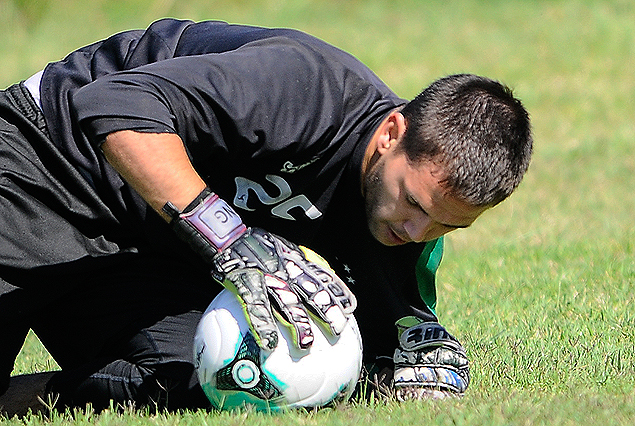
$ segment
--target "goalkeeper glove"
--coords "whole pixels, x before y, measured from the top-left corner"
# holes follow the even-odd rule
[[[341,279],[334,273],[323,259],[309,249],[295,245],[282,238],[257,228],[247,228],[238,215],[229,205],[207,188],[181,213],[169,202],[162,209],[172,218],[171,226],[182,239],[212,265],[212,276],[224,286],[238,296],[257,342],[264,349],[272,350],[277,346],[278,338],[274,315],[290,329],[295,345],[303,350],[312,344],[314,337],[309,321],[309,313],[335,335],[340,335],[356,306],[356,298]]]
[[[409,327],[405,325],[407,319],[402,319],[396,323],[400,329],[399,346],[395,351],[393,359],[395,365],[394,376],[394,388],[397,399],[401,401],[413,399],[440,398],[447,396],[462,396],[468,387],[470,379],[469,370],[469,364],[465,350],[460,343],[439,324],[434,322],[423,322]]]

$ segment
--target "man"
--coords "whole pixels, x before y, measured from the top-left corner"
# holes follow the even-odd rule
[[[407,104],[355,58],[317,39],[297,31],[167,19],[153,23],[146,31],[127,31],[74,52],[22,84],[10,87],[0,96],[2,167],[0,230],[0,321],[3,344],[0,362],[5,410],[16,393],[31,400],[39,386],[57,397],[59,407],[92,403],[98,410],[113,402],[172,409],[208,406],[197,382],[191,352],[193,333],[201,313],[223,285],[240,297],[258,342],[266,351],[278,343],[272,327],[274,311],[286,319],[300,348],[310,348],[313,336],[306,317],[311,313],[336,335],[354,310],[362,332],[365,362],[371,367],[394,369],[394,385],[400,400],[465,392],[470,379],[464,347],[436,321],[435,273],[441,258],[443,234],[472,224],[481,213],[505,199],[517,187],[530,162],[531,140],[528,114],[507,88],[488,79],[470,75],[449,76],[436,82]],[[7,379],[28,328],[33,329],[63,370],[21,389],[20,378]],[[337,275],[320,265],[314,254],[297,243],[323,255]]]

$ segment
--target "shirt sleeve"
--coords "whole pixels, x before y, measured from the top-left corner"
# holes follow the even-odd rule
[[[246,44],[233,51],[174,58],[103,77],[77,91],[72,102],[81,127],[93,145],[98,146],[109,133],[120,130],[133,130],[158,133],[173,132],[182,138],[194,158],[197,151],[208,156],[211,141],[217,150],[239,152],[243,155],[266,150],[275,151],[284,149],[288,154],[305,148],[315,142],[327,144],[346,136],[359,123],[344,117],[362,117],[396,96],[386,97],[387,89],[359,63],[347,64],[348,56],[336,49],[284,37],[272,37]]]
[[[272,38],[252,43],[231,52],[174,58],[101,78],[77,91],[72,100],[80,125],[93,144],[99,145],[109,133],[119,130],[133,130],[158,133],[175,132],[188,144],[211,139],[220,143],[231,134],[237,142],[257,144],[263,142],[261,135],[275,135],[277,139],[268,141],[285,147],[291,141],[280,139],[285,135],[304,140],[309,135],[339,128],[343,116],[360,104],[365,105],[368,97],[379,98],[380,94],[369,90],[369,85],[361,78],[352,78],[347,69],[330,64],[325,67],[322,57],[300,43],[282,38]]]

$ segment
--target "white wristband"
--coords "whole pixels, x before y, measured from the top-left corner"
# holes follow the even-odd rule
[[[201,204],[189,212],[179,214],[180,218],[187,221],[200,232],[220,251],[240,236],[247,229],[240,217],[229,204],[212,192],[211,195],[204,199]]]

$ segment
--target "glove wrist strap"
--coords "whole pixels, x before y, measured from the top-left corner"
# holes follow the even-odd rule
[[[424,322],[413,326],[404,331],[399,338],[400,347],[406,351],[414,351],[425,350],[438,347],[445,347],[464,354],[465,350],[455,337],[450,334],[445,328],[438,323],[434,322]]]
[[[211,262],[214,256],[240,237],[247,229],[240,217],[231,206],[215,194],[209,188],[205,188],[181,213],[171,202],[167,202],[161,210],[172,218],[170,224],[178,236],[187,243],[207,261]]]

